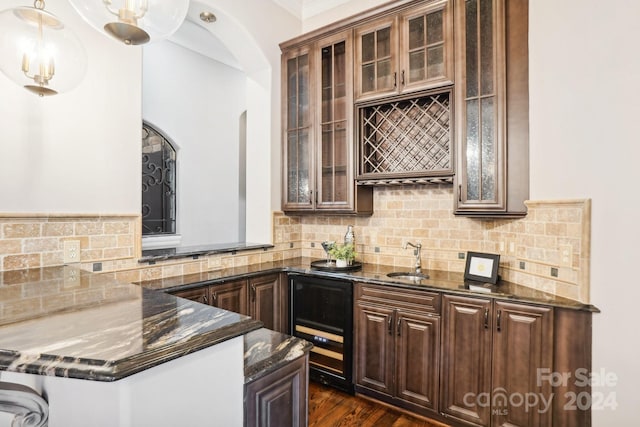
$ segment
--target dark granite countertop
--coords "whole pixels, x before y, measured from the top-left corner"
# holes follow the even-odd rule
[[[245,383],[251,382],[269,373],[306,354],[314,345],[302,339],[279,333],[265,328],[261,328],[244,335],[244,357]]]
[[[149,289],[163,290],[169,292],[188,289],[204,285],[214,284],[236,279],[273,272],[297,273],[322,277],[335,277],[365,283],[407,288],[446,292],[455,294],[481,296],[490,298],[553,306],[572,309],[599,312],[597,308],[592,305],[565,298],[513,283],[501,281],[496,286],[470,286],[464,282],[463,273],[457,273],[441,271],[423,271],[428,274],[430,278],[417,281],[386,277],[387,273],[395,271],[408,271],[409,269],[390,266],[364,263],[362,269],[358,271],[323,271],[311,268],[311,262],[316,259],[304,258],[297,258],[275,262],[271,262],[242,267],[236,267],[200,273],[141,282],[142,286]]]
[[[198,245],[182,247],[161,249],[145,250],[142,253],[142,257],[137,261],[140,263],[152,263],[163,260],[171,259],[186,258],[190,257],[195,258],[212,254],[229,253],[233,253],[241,251],[260,249],[265,249],[273,248],[273,245],[267,244],[240,242],[235,242],[231,243],[203,245]]]
[[[246,316],[179,298],[131,284],[118,282],[113,274],[93,274],[70,267],[51,267],[47,268],[0,273],[0,370],[102,381],[114,381],[260,328],[262,324]],[[58,300],[65,304],[51,304]]]

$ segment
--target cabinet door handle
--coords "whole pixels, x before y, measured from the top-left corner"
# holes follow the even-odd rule
[[[397,336],[401,336],[401,318],[398,316],[396,328],[397,328]]]
[[[203,300],[205,304],[208,304],[208,299],[207,295],[203,295]]]
[[[459,185],[458,194],[459,194],[458,199],[459,202],[462,202],[462,192],[461,185]]]
[[[401,85],[404,86],[405,84],[405,70],[402,70],[401,75]]]
[[[393,316],[389,316],[388,323],[388,333],[391,337],[392,333],[392,324]]]
[[[485,308],[484,315],[484,327],[485,329],[489,329],[489,309],[487,308]]]
[[[252,284],[251,286],[252,298],[252,302],[255,302],[256,294],[256,288],[255,284]]]
[[[217,300],[217,294],[215,291],[212,295],[212,300],[215,301]]]
[[[393,76],[394,82],[394,83],[393,87],[396,88],[397,88],[397,72],[394,72],[394,78]]]
[[[497,331],[500,332],[501,330],[501,310],[498,310],[497,313]]]

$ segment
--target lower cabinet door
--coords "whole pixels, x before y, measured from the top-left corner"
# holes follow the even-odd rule
[[[247,280],[241,280],[237,281],[231,282],[211,286],[211,305],[230,311],[245,315],[249,315],[248,305],[247,284]]]
[[[437,412],[438,400],[440,345],[440,318],[436,316],[428,316],[400,311],[397,312],[396,327],[396,394],[399,399],[418,406],[418,410],[423,408]]]
[[[442,349],[443,355],[441,375],[440,411],[445,416],[473,426],[489,426],[491,419],[491,407],[481,398],[490,394],[491,382],[491,355],[492,341],[491,300],[485,299],[444,295],[443,300],[443,330]]]
[[[395,310],[366,304],[357,303],[355,307],[354,316],[356,324],[355,356],[356,361],[355,384],[392,396],[393,394],[394,329],[393,320]]]
[[[284,328],[282,324],[281,308],[280,276],[276,274],[249,279],[250,305],[250,314],[252,318],[262,321],[265,328],[280,332],[284,332]]]
[[[552,372],[553,360],[553,309],[546,307],[541,307],[495,301],[495,327],[493,345],[492,418],[492,427],[543,427],[551,425],[552,405],[553,392],[549,381],[540,381],[540,372]]]
[[[308,354],[283,367],[245,386],[245,403],[244,426],[249,427],[306,427],[308,422]]]

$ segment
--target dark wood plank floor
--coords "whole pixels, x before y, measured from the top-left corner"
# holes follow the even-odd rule
[[[445,425],[409,415],[409,414],[358,396],[352,396],[335,389],[310,381],[309,386],[309,427],[431,427],[446,427]]]

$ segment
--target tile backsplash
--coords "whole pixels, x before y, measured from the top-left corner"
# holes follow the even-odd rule
[[[268,249],[163,261],[155,264],[137,263],[141,253],[140,215],[52,214],[0,214],[0,271],[8,271],[60,265],[64,264],[64,241],[79,240],[81,249],[79,266],[86,271],[101,271],[121,281],[138,281],[299,257],[322,258],[326,256],[319,243],[325,240],[341,241],[348,225],[354,225],[359,260],[409,268],[415,263],[412,249],[401,249],[406,241],[422,243],[422,265],[425,270],[464,271],[466,251],[497,253],[501,254],[500,273],[504,279],[583,302],[589,303],[590,237],[590,200],[527,201],[528,215],[521,219],[472,219],[453,216],[452,186],[419,186],[377,187],[374,191],[374,214],[367,217],[312,215],[291,216],[276,211],[273,215],[273,249]]]

